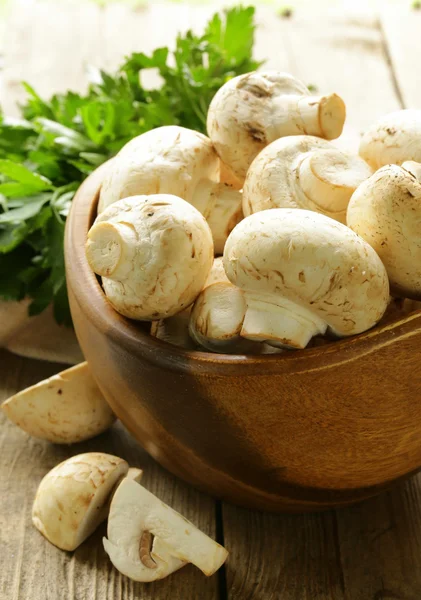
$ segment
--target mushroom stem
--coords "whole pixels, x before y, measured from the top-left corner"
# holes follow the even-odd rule
[[[305,348],[313,336],[326,333],[327,323],[302,306],[284,298],[278,298],[276,303],[273,302],[273,296],[266,298],[260,294],[245,292],[247,307],[242,329],[241,336],[254,341],[265,341],[270,345],[282,348]]]
[[[133,226],[125,223],[97,222],[89,229],[86,251],[88,261],[93,271],[98,275],[115,280],[126,277],[128,272],[132,267],[132,262],[136,246],[136,233]]]
[[[421,183],[421,163],[413,161],[406,161],[402,164],[402,168],[409,172],[410,173]]]
[[[344,153],[336,149],[328,150],[323,149],[307,153],[299,165],[298,172],[300,186],[304,193],[315,206],[318,211],[328,215],[344,223],[346,222],[346,211],[351,195],[360,184],[371,175],[371,169],[360,157]]]
[[[206,219],[211,230],[214,242],[214,248],[215,254],[222,254],[226,239],[231,231],[237,223],[241,221],[243,217],[242,204],[242,193],[231,185],[226,183],[216,183],[208,179],[202,179],[196,187],[191,203]]]
[[[315,136],[322,137],[329,140],[336,139],[342,132],[346,109],[343,101],[336,93],[324,96],[309,96],[297,97],[295,100],[295,105],[301,121],[296,122],[296,130],[293,134],[298,134],[302,133]]]

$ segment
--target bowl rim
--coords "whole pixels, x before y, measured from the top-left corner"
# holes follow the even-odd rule
[[[81,185],[75,195],[66,225],[64,245],[67,283],[78,305],[91,322],[118,345],[127,349],[133,354],[172,370],[191,372],[193,368],[200,373],[224,376],[242,376],[273,373],[278,374],[314,370],[321,370],[371,352],[381,345],[395,341],[397,335],[410,336],[421,329],[421,309],[357,335],[342,339],[323,346],[270,355],[242,354],[223,354],[182,348],[154,337],[141,329],[138,323],[127,318],[115,311],[104,294],[98,278],[90,269],[85,253],[85,243],[88,231],[95,218],[101,184],[111,161],[107,161],[94,171]],[[85,285],[73,285],[73,282],[82,280]]]

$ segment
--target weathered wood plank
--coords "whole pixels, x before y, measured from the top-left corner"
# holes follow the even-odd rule
[[[388,48],[396,82],[401,92],[403,102],[407,108],[421,108],[421,88],[418,70],[419,58],[421,54],[421,10],[411,9],[411,2],[403,2],[397,7],[383,7],[380,13],[380,20],[383,31],[385,42]]]
[[[85,89],[87,80],[86,73],[87,64],[100,64],[102,51],[101,34],[101,11],[97,4],[90,2],[83,3],[61,2],[59,9],[56,3],[50,1],[24,0],[14,0],[7,14],[7,27],[5,27],[3,83],[0,93],[0,101],[6,114],[18,114],[16,104],[26,97],[20,81],[26,81],[32,84],[41,95],[48,95],[55,92],[70,89],[81,91]]]
[[[164,581],[149,585],[138,584],[119,574],[112,566],[102,547],[101,539],[105,532],[105,525],[73,553],[62,552],[44,540],[32,525],[30,516],[32,503],[38,484],[46,472],[59,462],[75,454],[88,451],[103,451],[118,455],[128,460],[130,464],[145,469],[144,485],[210,535],[216,537],[214,501],[183,484],[159,467],[136,443],[118,423],[110,431],[90,441],[72,446],[57,446],[31,438],[0,416],[0,544],[1,548],[0,597],[12,600],[133,600],[138,597],[144,600],[219,600],[218,576],[208,579],[193,567],[188,566]],[[22,388],[34,383],[60,370],[62,366],[19,358],[2,351],[0,355],[0,401]]]
[[[406,483],[385,494],[356,506],[337,512],[338,534],[338,549],[343,567],[345,588],[349,598],[353,600],[386,599],[418,600],[421,596],[421,476],[417,476]]]

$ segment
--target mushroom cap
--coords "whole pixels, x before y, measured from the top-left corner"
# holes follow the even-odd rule
[[[53,544],[61,549],[70,551],[76,549],[83,541],[89,537],[102,521],[106,519],[108,512],[108,499],[118,481],[126,474],[129,468],[127,462],[120,458],[108,454],[93,452],[78,455],[70,458],[53,468],[43,479],[38,488],[32,510],[32,521],[36,528]]]
[[[190,522],[136,482],[125,479],[119,486],[113,498],[108,521],[107,538],[103,539],[104,547],[112,562],[119,571],[137,581],[152,581],[166,576],[190,562],[199,568],[207,575],[212,575],[225,561],[228,553],[225,549],[199,530]],[[152,534],[154,538],[150,555],[156,567],[145,566],[140,557],[139,549],[144,532]]]
[[[223,262],[223,257],[221,256],[214,259],[213,264],[206,281],[203,289],[215,283],[224,282],[229,282],[224,269]]]
[[[303,208],[324,214],[345,224],[347,206],[352,194],[359,185],[372,174],[372,170],[364,160],[357,156],[340,151],[327,141],[313,136],[291,136],[278,139],[263,149],[253,162],[248,171],[243,192],[243,211],[246,216],[256,212],[273,208]]]
[[[220,162],[209,138],[198,132],[178,126],[163,126],[144,133],[127,143],[113,160],[101,188],[98,212],[102,212],[106,207],[121,199],[136,195],[151,194],[174,194],[191,203],[194,190],[201,179],[209,179],[215,182],[219,181]]]
[[[248,73],[232,78],[219,89],[212,100],[209,108],[207,120],[207,131],[221,159],[235,174],[240,180],[245,178],[249,166],[257,154],[267,145],[282,136],[314,132],[307,129],[306,121],[312,113],[311,107],[302,107],[301,111],[296,105],[300,97],[310,97],[310,92],[304,84],[289,74],[276,71],[265,71]],[[345,108],[342,100],[336,95],[318,98],[316,103],[317,125],[322,137],[332,139],[340,135],[345,117]],[[332,116],[338,114],[338,119]]]
[[[360,143],[359,153],[375,170],[390,163],[400,165],[405,161],[411,161],[421,162],[421,110],[411,109],[406,109],[393,112],[384,116],[372,125],[363,136]]]
[[[310,312],[325,322],[336,335],[352,335],[367,330],[378,322],[386,309],[389,296],[389,287],[385,268],[375,251],[349,228],[321,214],[299,209],[272,209],[251,215],[242,221],[233,231],[227,241],[224,254],[224,267],[230,281],[247,292],[246,297],[250,294],[266,303],[276,303],[278,298]]]
[[[153,321],[151,325],[150,335],[156,338],[172,344],[176,346],[191,350],[196,349],[197,346],[189,335],[189,325],[191,310],[191,306],[189,308],[171,317],[157,321]]]
[[[139,320],[157,320],[171,316],[187,308],[195,299],[202,289],[213,263],[213,244],[211,231],[204,217],[192,206],[180,198],[165,193],[148,196],[134,196],[114,203],[98,216],[88,235],[86,250],[89,263],[94,272],[103,276],[103,286],[108,299],[117,311],[128,317]]]
[[[4,402],[1,407],[10,420],[30,435],[58,444],[69,444],[79,442],[93,437],[100,434],[111,426],[116,418],[104,398],[93,378],[88,364],[84,362],[51,377],[16,394]]]
[[[398,165],[387,165],[379,170],[359,187],[353,195],[348,208],[347,220],[348,226],[364,239],[377,252],[386,268],[393,293],[401,296],[421,300],[421,181],[416,179],[413,173]]]
[[[204,289],[195,301],[191,314],[189,329],[191,337],[201,346],[213,352],[249,352],[256,348],[257,344],[240,336],[247,307],[243,291],[229,282],[224,281],[211,284]]]

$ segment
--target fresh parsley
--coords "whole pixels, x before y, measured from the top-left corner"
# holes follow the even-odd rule
[[[53,302],[56,321],[71,325],[64,270],[63,245],[64,226],[73,197],[82,180],[98,166],[116,153],[131,138],[158,126],[174,124],[205,132],[207,110],[214,93],[230,78],[256,69],[259,65],[252,57],[255,26],[253,7],[235,7],[220,14],[215,14],[208,23],[202,36],[198,36],[191,31],[177,37],[175,51],[160,47],[150,55],[135,53],[128,57],[116,73],[94,72],[94,81],[84,96],[70,91],[44,100],[29,84],[24,83],[28,99],[21,109],[21,119],[9,118],[0,113],[0,299],[19,300],[26,296],[31,297],[30,314],[37,314]],[[141,71],[152,68],[158,70],[163,82],[159,89],[146,90],[141,83]]]

